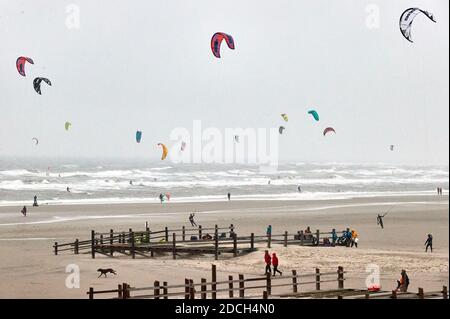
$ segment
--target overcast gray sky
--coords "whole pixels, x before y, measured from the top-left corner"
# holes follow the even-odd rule
[[[192,128],[192,120],[202,120],[203,127],[277,127],[282,123],[280,112],[289,114],[285,133],[280,140],[280,160],[419,163],[449,163],[449,33],[449,2],[445,0],[414,1],[314,0],[226,0],[140,0],[124,1],[73,0],[0,0],[0,156],[76,156],[156,158],[161,154],[155,143],[168,140],[171,130],[176,127]],[[399,16],[406,9],[414,6],[433,12],[438,22],[434,24],[423,15],[417,17],[412,31],[414,44],[403,39],[398,27]],[[231,51],[224,44],[221,59],[214,58],[210,49],[210,37],[219,30],[234,36],[237,50]],[[72,3],[80,7],[80,29],[68,29],[66,7]],[[379,5],[379,28],[368,29],[366,7],[371,4]],[[22,55],[32,57],[36,65],[26,65],[27,78],[20,77],[15,68],[16,58]],[[52,88],[43,84],[41,97],[34,92],[32,82],[35,76],[49,77],[53,84]],[[318,124],[305,114],[309,108],[315,108],[322,118]],[[338,134],[324,138],[321,131],[327,126],[333,126]],[[136,129],[143,130],[143,142],[139,145],[133,141]],[[74,124],[69,134],[63,130],[66,119]],[[41,142],[37,148],[32,145],[31,138],[37,136]],[[395,152],[389,152],[389,144],[396,144]]]

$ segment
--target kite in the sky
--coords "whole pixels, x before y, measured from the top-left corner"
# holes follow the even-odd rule
[[[313,110],[309,110],[311,111],[308,111],[308,114],[312,115],[316,121],[319,121],[319,113],[318,115],[317,111]]]
[[[288,117],[287,114],[284,113],[282,114],[281,115],[285,122],[286,121],[287,122],[288,121]]]
[[[323,132],[324,137],[327,133],[332,132],[336,133],[334,129],[331,127],[327,127]]]
[[[142,135],[142,131],[136,131],[136,142],[139,143],[141,142]]]
[[[25,63],[27,62],[31,64],[34,64],[34,62],[31,58],[27,57],[26,57],[20,56],[22,57],[17,58],[16,63],[16,67],[19,74],[25,77],[26,76],[25,71]]]
[[[65,122],[65,129],[67,132],[72,125],[70,122]]]
[[[217,32],[212,36],[211,41],[211,48],[212,52],[216,58],[221,58],[220,52],[221,44],[224,39],[227,44],[228,48],[234,50],[235,48],[234,40],[233,40],[232,36],[221,32]]]
[[[37,93],[41,95],[41,82],[43,81],[50,86],[52,85],[50,80],[46,78],[38,77],[34,79],[33,84],[34,88]]]
[[[39,144],[39,140],[35,137],[34,138],[33,136],[32,141],[34,141],[35,145],[38,145]]]
[[[163,160],[167,157],[168,153],[168,149],[167,148],[164,144],[160,143],[157,143],[159,144],[157,145],[162,147],[162,153],[161,160]]]
[[[280,126],[279,129],[279,134],[283,134],[283,132],[285,129],[285,127],[284,126]]]
[[[436,22],[435,18],[433,14],[427,11],[419,9],[420,8],[410,8],[406,10],[405,10],[400,17],[399,24],[401,33],[408,41],[413,42],[411,36],[411,31],[413,22],[418,14],[422,13],[427,16],[430,20],[436,23]]]

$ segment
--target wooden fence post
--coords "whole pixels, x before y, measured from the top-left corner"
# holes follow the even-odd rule
[[[132,259],[135,259],[135,234],[132,230],[130,234],[131,246],[131,251]]]
[[[304,244],[304,233],[302,229],[300,232],[300,245],[303,246]]]
[[[163,282],[163,295],[164,295],[163,299],[168,299],[168,284],[167,282]]]
[[[123,299],[127,299],[131,297],[130,296],[129,285],[127,283],[123,283],[122,285],[123,295],[122,293]]]
[[[268,246],[266,247],[271,248],[271,239],[272,235],[270,232],[267,236],[267,242],[268,240],[267,245]]]
[[[448,297],[448,290],[447,286],[443,286],[442,295],[443,293],[443,299],[447,299]]]
[[[192,279],[190,279],[189,284],[189,293],[190,299],[195,299],[195,288],[194,283]]]
[[[233,256],[236,257],[238,253],[237,248],[237,235],[233,237]]]
[[[422,287],[421,289],[419,286],[418,291],[418,298],[421,299],[425,299],[424,295],[424,291]]]
[[[339,266],[338,269],[338,289],[344,289],[344,270],[342,266]]]
[[[94,299],[94,289],[95,288],[91,287],[89,289],[89,298],[90,300]]]
[[[182,240],[183,242],[187,239],[185,237],[186,233],[185,230],[185,226],[182,226]]]
[[[95,258],[95,231],[93,230],[91,230],[91,256],[94,260]]]
[[[332,232],[332,246],[334,247],[336,243],[336,239],[334,235],[335,233],[336,235],[336,231],[333,227]]]
[[[54,244],[54,254],[57,255],[58,255],[58,244],[56,241]]]
[[[365,299],[370,299],[370,293],[366,292],[365,295]]]
[[[254,233],[251,233],[251,237],[250,244],[251,251],[252,251],[256,250],[254,248]]]
[[[267,273],[269,274],[266,274],[266,290],[268,295],[271,295],[271,273]]]
[[[316,231],[316,245],[318,246],[319,245],[320,235],[320,231],[318,228]]]
[[[320,288],[321,284],[320,282],[321,280],[320,269],[318,268],[315,269],[316,277],[316,290],[320,290],[321,286]]]
[[[114,233],[113,229],[110,229],[110,247],[111,245],[110,250],[110,256],[113,256],[113,251],[114,253],[113,248],[112,246],[114,242],[113,236],[114,238]]]
[[[219,250],[219,242],[217,234],[216,234],[214,238],[214,242],[215,254],[215,260],[218,260]]]
[[[205,278],[201,278],[201,299],[207,299],[207,292],[206,294],[207,288],[207,280]]]
[[[198,227],[199,234],[199,238],[197,239],[201,240],[202,238],[202,227],[200,224]]]
[[[396,290],[392,290],[391,299],[397,299],[397,291]]]
[[[233,276],[229,275],[228,278],[229,284],[228,282],[229,294],[229,298],[233,298],[234,297],[233,282]]]
[[[159,299],[160,291],[160,285],[159,281],[155,281],[154,284],[154,299]]]
[[[288,231],[285,231],[284,236],[284,247],[287,247],[288,245]]]
[[[168,242],[169,242],[169,232],[168,227],[165,227],[165,241]]]
[[[239,298],[245,298],[245,285],[244,276],[243,274],[239,274]]]
[[[151,241],[150,235],[151,237],[151,232],[149,227],[147,227],[146,230],[146,243],[150,244],[150,239]]]
[[[189,299],[190,292],[189,285],[190,287],[190,283],[189,279],[185,278],[185,299]]]
[[[173,257],[174,261],[176,258],[176,233],[173,233],[172,249]]]
[[[121,284],[118,284],[118,299],[123,299],[123,289]]]
[[[267,291],[263,291],[263,299],[268,299],[268,292]]]
[[[212,289],[211,297],[212,299],[216,299],[216,290],[217,284],[216,286],[217,278],[217,272],[216,265],[213,264],[212,267],[212,276],[211,291]]]
[[[218,226],[216,223],[215,228],[215,236],[218,237]]]
[[[79,241],[77,238],[75,241],[74,250],[74,254],[79,254]]]
[[[296,270],[292,270],[292,279],[293,289],[293,293],[297,293],[298,291],[297,276],[297,272]]]

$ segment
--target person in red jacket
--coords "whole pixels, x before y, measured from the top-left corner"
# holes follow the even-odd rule
[[[266,264],[265,271],[266,276],[267,274],[271,274],[271,264],[272,262],[271,257],[268,251],[266,249],[265,253],[264,258]]]
[[[277,255],[276,257],[276,253],[273,253],[272,256],[273,273],[273,276],[275,276],[277,272],[279,273],[281,277],[282,273],[282,272],[278,270],[279,261]]]

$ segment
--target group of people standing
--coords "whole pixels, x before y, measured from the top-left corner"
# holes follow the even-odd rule
[[[272,253],[272,255],[271,256],[268,250],[265,250],[265,253],[264,258],[266,266],[265,267],[265,274],[268,275],[272,275],[272,268],[270,267],[273,267],[273,276],[276,276],[276,273],[279,273],[281,277],[282,273],[282,272],[278,270],[279,262],[279,260],[276,254],[277,253]]]
[[[443,191],[441,187],[437,187],[437,195],[443,195]]]

